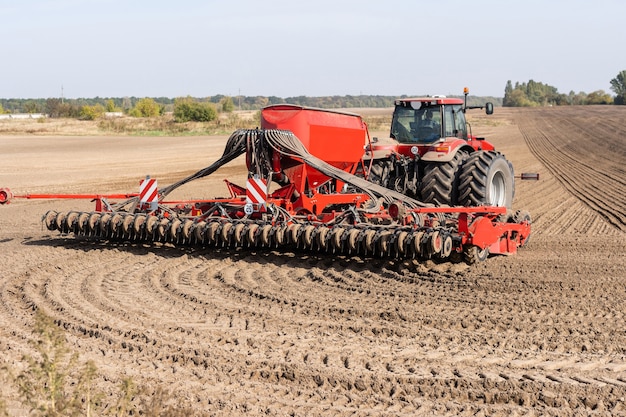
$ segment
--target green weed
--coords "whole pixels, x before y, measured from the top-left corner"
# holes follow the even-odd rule
[[[182,407],[169,392],[161,387],[152,389],[138,388],[131,379],[123,380],[117,391],[108,397],[114,399],[112,404],[106,404],[102,401],[107,396],[97,388],[95,383],[98,378],[97,369],[93,361],[81,362],[78,354],[69,350],[66,345],[65,334],[53,319],[39,309],[35,313],[34,338],[30,341],[34,348],[35,354],[22,357],[26,367],[16,375],[8,366],[2,369],[10,384],[17,390],[21,404],[34,416],[48,417],[112,415],[118,417],[141,415],[149,417],[163,416],[168,417],[191,416],[197,414],[194,410]],[[0,398],[0,417],[9,416],[5,399]]]

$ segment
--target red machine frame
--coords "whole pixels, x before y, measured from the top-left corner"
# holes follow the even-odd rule
[[[302,249],[369,256],[452,259],[464,258],[470,263],[483,259],[489,254],[513,254],[526,243],[531,233],[530,216],[524,212],[509,213],[505,207],[452,207],[427,205],[381,187],[370,186],[355,174],[367,175],[367,168],[363,163],[364,148],[370,143],[367,127],[359,115],[289,105],[269,106],[262,111],[262,130],[234,132],[229,142],[233,155],[245,153],[250,178],[263,178],[264,184],[279,183],[278,189],[263,194],[264,201],[251,203],[249,189],[226,180],[230,198],[165,201],[169,189],[160,189],[158,205],[152,207],[139,199],[139,194],[29,194],[15,195],[7,188],[0,189],[0,204],[7,204],[13,199],[87,199],[95,201],[95,210],[91,212],[47,213],[43,218],[48,229],[102,239],[156,242],[181,244]],[[201,171],[188,179],[199,177]],[[124,200],[116,204],[111,200]]]

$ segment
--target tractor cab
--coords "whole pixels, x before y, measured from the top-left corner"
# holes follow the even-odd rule
[[[463,100],[443,97],[431,97],[396,100],[392,121],[390,137],[403,144],[422,145],[431,145],[435,142],[442,141],[446,138],[452,138],[467,139],[467,128],[463,106]]]
[[[469,129],[465,114],[466,110],[478,108],[485,109],[487,114],[493,114],[493,103],[487,103],[483,106],[467,106],[467,96],[470,91],[466,88],[464,92],[465,98],[449,98],[441,95],[415,98],[404,98],[395,100],[390,133],[390,137],[395,145],[385,144],[375,144],[371,147],[379,156],[383,150],[389,152],[392,148],[394,153],[410,157],[417,157],[425,161],[432,161],[447,162],[453,159],[458,150],[470,153],[477,150],[493,150],[495,146],[481,138],[474,137]]]

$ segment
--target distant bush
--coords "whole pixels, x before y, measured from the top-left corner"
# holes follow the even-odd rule
[[[92,106],[88,105],[82,107],[80,111],[80,118],[84,120],[95,120],[103,116],[105,109],[101,104],[97,104]]]
[[[152,117],[159,116],[162,112],[162,107],[154,99],[150,98],[142,98],[136,103],[134,107],[130,110],[129,115],[135,117]]]
[[[202,122],[209,122],[217,119],[217,111],[215,105],[212,103],[204,103],[198,102],[189,97],[184,98],[176,98],[174,105],[174,117],[176,122],[187,122],[191,121]]]
[[[583,92],[576,93],[572,91],[568,94],[562,94],[554,87],[543,83],[530,80],[526,83],[516,82],[514,87],[511,81],[507,81],[503,103],[503,107],[529,107],[553,105],[559,106],[566,105],[599,105],[618,104],[621,90],[626,98],[626,82],[623,87],[618,75],[615,79],[611,80],[612,88],[618,95],[615,99],[603,90],[598,90],[588,94]],[[626,79],[626,71],[623,71],[622,80]]]
[[[35,100],[29,100],[23,105],[24,112],[31,114],[37,113],[41,113],[42,112],[42,108],[41,103]]]
[[[598,104],[604,105],[605,104],[613,104],[614,100],[609,93],[608,95],[604,90],[598,90],[593,92],[592,92],[587,95],[587,104],[593,105]]]
[[[64,117],[73,118],[77,118],[81,117],[81,111],[82,107],[75,102],[71,102],[65,101],[58,99],[50,98],[46,100],[45,106],[45,110],[49,117],[54,118],[60,118]]]
[[[503,107],[526,107],[543,106],[551,104],[560,104],[563,98],[555,87],[539,82],[530,79],[528,83],[516,83],[514,88],[510,80],[506,84],[503,102]]]

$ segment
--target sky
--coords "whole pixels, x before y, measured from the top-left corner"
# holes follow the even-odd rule
[[[279,0],[0,0],[0,98],[170,97],[228,95],[294,97],[292,96],[460,94],[467,85],[472,95],[502,97],[507,81],[520,82],[536,81],[556,87],[560,93],[604,91],[612,95],[610,80],[626,67],[626,0],[313,0],[307,1]]]

